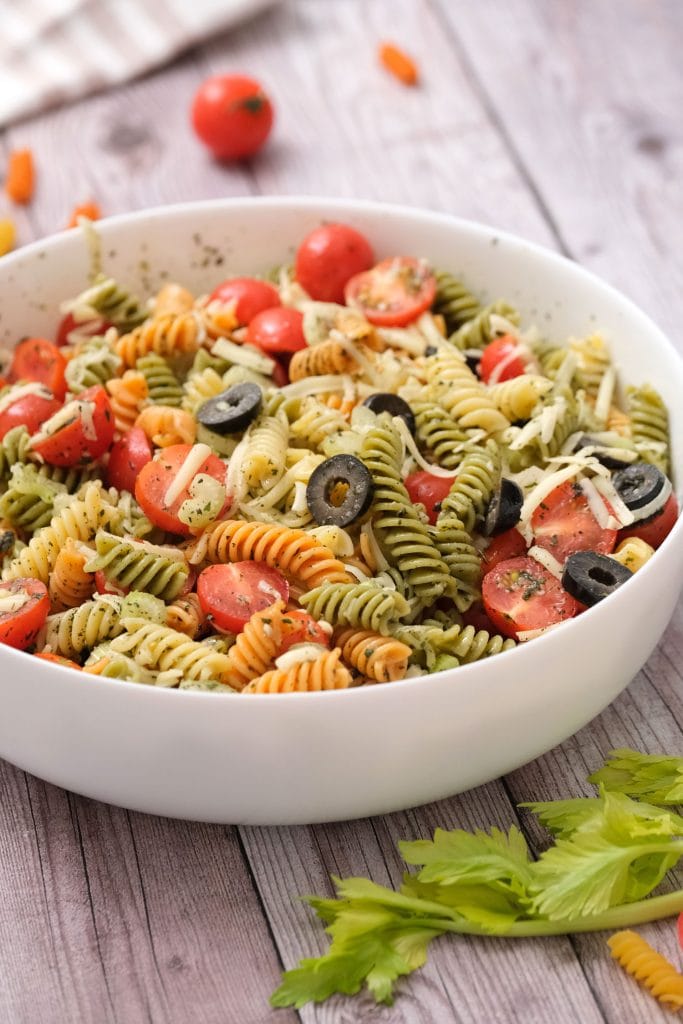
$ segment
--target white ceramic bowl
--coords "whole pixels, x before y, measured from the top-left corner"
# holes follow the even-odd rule
[[[7,648],[0,649],[0,755],[39,777],[88,796],[142,811],[213,822],[266,824],[316,822],[381,813],[446,797],[510,771],[568,737],[603,709],[628,684],[657,644],[677,602],[683,565],[683,524],[679,522],[655,557],[628,584],[592,610],[543,637],[495,658],[431,676],[361,689],[314,694],[248,696],[165,690],[79,674]],[[198,203],[117,217],[99,224],[105,270],[144,294],[170,277],[202,293],[230,274],[256,273],[290,258],[300,238],[324,219],[345,221],[367,234],[380,257],[400,253],[420,255],[463,276],[475,290],[516,303],[527,320],[558,340],[600,328],[607,336],[626,381],[654,383],[670,405],[677,482],[683,478],[683,363],[657,327],[627,299],[578,266],[553,253],[490,228],[431,213],[385,205],[317,199],[272,198]],[[59,302],[83,289],[90,261],[80,232],[71,231],[32,245],[0,261],[0,340],[6,345],[29,333],[53,334]]]

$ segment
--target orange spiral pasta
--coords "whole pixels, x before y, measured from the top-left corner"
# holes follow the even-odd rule
[[[169,282],[161,288],[155,297],[153,309],[155,318],[168,315],[176,316],[190,311],[194,303],[194,297],[190,291],[177,283]]]
[[[166,608],[166,626],[183,633],[192,639],[196,638],[203,629],[207,620],[207,616],[202,609],[197,594],[189,593],[176,599]]]
[[[331,651],[327,651],[314,661],[301,662],[286,670],[275,669],[267,672],[248,684],[242,692],[264,694],[298,692],[308,692],[349,688],[353,680],[348,669],[340,663],[341,650],[337,648]]]
[[[349,419],[352,411],[358,403],[356,399],[345,399],[342,394],[335,392],[320,394],[318,400],[329,408],[340,412],[345,419]]]
[[[631,930],[622,930],[611,936],[607,941],[613,956],[623,968],[651,993],[657,999],[672,1009],[683,1007],[683,977],[668,960],[651,947],[639,934]]]
[[[201,309],[201,319],[208,337],[215,340],[229,335],[238,327],[238,321],[234,309],[234,303],[222,304],[213,301]],[[233,340],[238,341],[235,337]]]
[[[282,638],[282,618],[285,606],[283,600],[279,600],[271,606],[252,615],[242,631],[238,635],[235,643],[228,653],[230,667],[224,679],[234,689],[242,690],[249,682],[263,675],[272,665],[280,649]]]
[[[106,388],[110,396],[112,409],[114,416],[116,428],[120,433],[124,433],[131,429],[149,394],[149,390],[145,377],[141,372],[134,370],[129,370],[120,378],[114,378],[106,382]]]
[[[213,524],[188,550],[189,562],[205,560],[214,563],[238,562],[247,560],[262,561],[310,589],[325,583],[348,583],[353,581],[340,561],[332,556],[328,548],[318,542],[303,530],[273,524],[229,520]]]
[[[357,369],[357,364],[341,342],[334,340],[327,340],[316,346],[295,352],[289,365],[289,375],[292,382],[312,376],[339,373],[348,373]]]
[[[342,652],[342,658],[370,680],[377,682],[385,682],[398,680],[404,678],[412,651],[410,647],[402,642],[369,630],[360,630],[351,628],[340,632],[335,638]]]
[[[195,418],[189,412],[173,407],[159,404],[146,407],[140,412],[135,421],[135,426],[140,427],[154,444],[159,447],[167,447],[179,444],[193,444],[196,437],[197,426]]]
[[[127,367],[134,367],[138,359],[152,352],[164,358],[195,352],[200,346],[205,333],[200,318],[191,311],[177,315],[166,315],[146,321],[130,333],[122,336],[116,344],[116,351]]]
[[[49,581],[49,591],[53,612],[62,611],[80,605],[91,597],[94,591],[95,579],[93,574],[83,571],[88,557],[78,551],[73,540],[69,538],[58,554]]]

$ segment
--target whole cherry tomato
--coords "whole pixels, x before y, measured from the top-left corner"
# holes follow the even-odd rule
[[[196,133],[218,159],[227,161],[242,159],[255,153],[265,142],[271,130],[274,116],[272,104],[259,83],[252,79],[241,75],[217,75],[204,81],[195,95],[191,113],[193,126]]]

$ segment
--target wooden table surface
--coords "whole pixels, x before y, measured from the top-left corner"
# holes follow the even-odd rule
[[[675,0],[359,0],[290,0],[141,81],[17,125],[0,136],[1,148],[32,147],[40,175],[36,200],[16,217],[22,243],[62,228],[74,203],[95,197],[107,213],[215,196],[284,193],[376,198],[446,211],[506,228],[571,256],[628,294],[681,345],[683,263],[680,252],[683,194],[682,76],[683,6]],[[402,870],[395,840],[428,835],[435,826],[474,828],[520,821],[535,847],[542,837],[516,802],[588,794],[585,778],[612,748],[625,745],[652,752],[683,753],[683,617],[680,607],[661,644],[625,693],[586,729],[532,764],[465,795],[404,813],[349,823],[287,828],[219,827],[143,816],[74,796],[0,762],[0,1020],[6,1024],[138,1024],[242,1024],[296,1021],[299,1015],[267,1006],[282,969],[324,948],[322,931],[297,895],[330,892],[329,873],[367,875],[381,883],[399,883]],[[362,1021],[396,1024],[522,1022],[526,1024],[666,1021],[670,1018],[610,961],[603,935],[539,940],[445,938],[434,944],[426,968],[401,984],[394,1008],[377,1008],[366,1000],[336,1000],[300,1013],[305,1024]],[[261,78],[276,101],[278,120],[273,139],[257,160],[235,168],[215,165],[196,142],[188,125],[188,103],[206,74],[232,69]],[[376,60],[377,43],[390,36],[418,59],[424,77],[420,88],[409,90],[383,72]],[[678,959],[671,920],[641,930],[662,952]]]

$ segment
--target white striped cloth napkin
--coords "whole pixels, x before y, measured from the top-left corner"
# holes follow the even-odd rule
[[[226,28],[264,8],[274,0],[0,0],[0,126],[106,87],[116,85],[162,64],[213,33]]]

